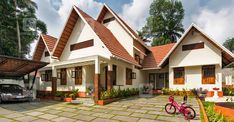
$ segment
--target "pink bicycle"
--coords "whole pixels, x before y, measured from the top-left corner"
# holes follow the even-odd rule
[[[165,111],[169,114],[175,114],[177,109],[178,111],[178,112],[183,114],[186,120],[190,119],[194,119],[196,117],[196,113],[195,110],[184,102],[180,105],[175,101],[174,102],[174,98],[175,97],[171,96],[169,98],[169,102],[171,103],[167,103],[165,106]]]

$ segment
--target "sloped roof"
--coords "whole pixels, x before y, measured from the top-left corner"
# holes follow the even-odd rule
[[[95,20],[90,16],[77,7],[76,8],[79,12],[81,15],[90,26],[97,35],[105,45],[112,54],[114,57],[119,58],[123,60],[133,64],[138,65],[138,64],[135,60],[127,51],[119,42],[111,32],[109,29],[108,29],[103,25]]]
[[[163,59],[161,63],[160,61],[159,67],[160,67],[167,61],[169,57],[172,53],[179,45],[184,39],[190,31],[194,29],[195,30],[197,31],[212,44],[216,47],[221,50],[222,54],[222,61],[223,67],[224,67],[234,62],[234,54],[218,43],[202,31],[198,26],[193,23],[190,26],[185,32],[182,36],[172,48]]]
[[[158,68],[158,66],[164,58],[172,48],[175,44],[176,43],[173,43],[169,44],[163,45],[151,47],[150,50],[151,48],[151,53],[150,53],[144,58],[143,65],[143,67],[142,65],[143,69],[149,69]]]
[[[33,56],[33,60],[38,61],[40,61],[41,57],[43,54],[44,49],[46,48],[49,52],[51,55],[53,50],[53,49],[55,46],[55,44],[57,40],[58,39],[54,37],[49,35],[41,34],[39,38],[39,40],[36,46]]]
[[[57,40],[58,39],[54,37],[49,35],[41,34],[43,35],[41,35],[48,48],[48,52],[49,50],[52,54],[53,49],[55,46]]]
[[[97,19],[98,22],[101,23],[103,21],[105,13],[108,11],[111,11],[109,12],[113,14],[113,15],[120,24],[121,25],[122,25],[124,29],[126,29],[129,34],[130,32],[131,37],[132,35],[134,39],[135,37],[136,42],[137,41],[148,50],[150,50],[148,46],[146,46],[144,42],[132,28],[120,17],[109,7],[105,4],[104,4],[102,9]]]

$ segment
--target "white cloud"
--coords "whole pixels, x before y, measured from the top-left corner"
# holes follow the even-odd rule
[[[97,14],[102,6],[102,3],[97,2],[93,0],[62,0],[62,5],[58,11],[59,14],[63,20],[64,21],[66,20],[73,5],[75,5],[79,7],[90,15],[93,16]]]
[[[121,14],[120,14],[127,23],[136,30],[140,30],[145,24],[146,23],[146,19],[149,15],[149,11],[150,5],[151,4],[153,0],[143,0],[145,1],[139,0],[133,0],[132,2],[124,5],[122,9],[123,9]]]
[[[225,8],[215,12],[214,11],[207,9],[203,9],[198,15],[194,15],[192,18],[193,21],[200,27],[209,35],[214,39],[220,43],[222,44],[227,38],[229,38],[234,37],[234,30],[233,26],[234,18],[234,11],[230,8]]]

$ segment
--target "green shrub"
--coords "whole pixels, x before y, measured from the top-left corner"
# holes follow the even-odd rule
[[[58,97],[62,97],[63,96],[63,92],[59,91],[56,91],[55,96]]]
[[[128,88],[127,89],[119,90],[121,89],[115,90],[117,89],[112,89],[109,91],[101,91],[100,95],[100,99],[102,100],[116,98],[120,98],[127,97],[139,94],[139,90],[136,88],[131,88],[133,89]]]
[[[223,90],[223,94],[227,96],[234,96],[234,88],[229,87],[231,88],[226,87],[221,90]]]
[[[192,90],[182,89],[184,90],[177,90],[179,89],[174,90],[167,88],[163,88],[162,91],[164,95],[170,95],[183,96],[187,95],[188,96],[194,96],[194,94]]]

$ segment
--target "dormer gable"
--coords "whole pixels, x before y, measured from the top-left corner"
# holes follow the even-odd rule
[[[49,35],[41,34],[40,36],[34,52],[33,57],[32,59],[36,61],[41,61],[42,57],[44,59],[46,57],[50,57],[52,56],[52,52],[54,47],[57,40],[58,39],[54,37]],[[48,62],[50,61],[48,60],[42,60]]]

